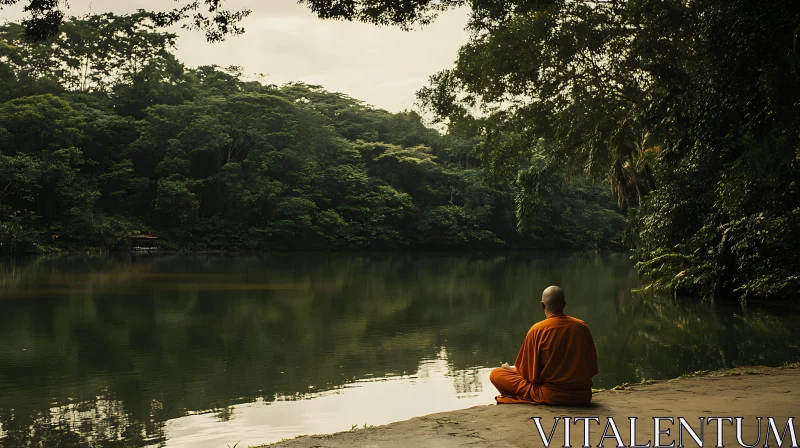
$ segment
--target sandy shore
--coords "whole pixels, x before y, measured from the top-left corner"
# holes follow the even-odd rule
[[[766,417],[774,417],[779,434],[784,431],[788,417],[796,417],[800,408],[800,369],[797,365],[779,368],[747,367],[701,374],[671,380],[632,385],[595,393],[592,405],[584,407],[517,405],[489,405],[424,416],[387,425],[327,435],[305,436],[264,446],[294,448],[305,447],[326,448],[349,447],[384,448],[442,448],[468,446],[479,447],[542,447],[543,443],[532,417],[539,417],[546,436],[553,429],[554,417],[599,417],[600,423],[590,422],[590,446],[597,446],[611,416],[625,445],[630,445],[630,417],[637,417],[636,443],[644,445],[655,437],[654,417],[674,417],[675,425],[666,420],[660,423],[661,430],[670,429],[670,435],[661,435],[661,444],[668,445],[674,440],[678,447],[678,417],[684,417],[702,439],[704,447],[714,447],[717,442],[717,422],[708,422],[700,434],[699,417],[743,417],[742,424],[743,441],[750,446],[760,437],[759,447],[765,446],[765,432],[770,432],[769,446],[777,446]],[[584,445],[584,421],[571,425],[569,437],[574,448]],[[723,439],[726,446],[737,447],[736,425],[723,421]],[[556,426],[551,447],[564,447],[564,427],[562,419]],[[687,432],[683,430],[683,443],[687,448],[698,447]],[[605,440],[605,447],[614,447],[617,443],[613,437]],[[800,423],[794,421],[794,428],[800,440]],[[757,417],[764,417],[759,431]],[[793,445],[789,439],[782,443],[784,447]]]

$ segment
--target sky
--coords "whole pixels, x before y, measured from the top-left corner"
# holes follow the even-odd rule
[[[276,84],[297,81],[320,85],[327,90],[344,93],[374,106],[394,112],[414,108],[415,92],[428,83],[428,77],[441,70],[452,67],[459,47],[467,41],[466,23],[468,13],[466,9],[453,10],[441,15],[433,24],[407,33],[395,27],[383,27],[355,22],[321,20],[305,6],[296,4],[296,0],[228,0],[229,9],[251,9],[252,13],[242,24],[246,31],[244,35],[229,38],[221,43],[207,43],[203,32],[174,29],[178,36],[176,56],[188,66],[211,65],[244,67],[244,75],[267,75],[263,82]],[[164,0],[69,0],[68,16],[77,16],[92,12],[130,13],[138,9],[159,10],[174,4]],[[0,18],[17,21],[23,17],[22,8],[27,1],[23,0],[16,5],[4,7],[0,12]]]

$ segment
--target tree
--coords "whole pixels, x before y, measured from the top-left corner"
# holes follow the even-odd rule
[[[250,10],[245,9],[237,11],[232,11],[224,7],[224,0],[184,0],[182,6],[163,12],[156,13],[153,18],[158,25],[163,27],[181,23],[184,29],[198,30],[205,32],[207,40],[211,42],[220,41],[229,35],[239,35],[245,31],[238,24],[250,14]],[[67,0],[0,0],[0,8],[21,3],[25,4],[23,10],[30,16],[22,22],[27,37],[36,40],[42,40],[54,37],[58,34],[65,17],[62,9],[68,6]]]
[[[514,219],[514,198],[520,195],[515,175],[490,180],[475,151],[483,139],[473,126],[452,126],[447,136],[426,126],[416,112],[391,113],[321,87],[299,83],[277,86],[242,80],[241,68],[208,66],[187,69],[171,54],[174,36],[159,30],[151,14],[142,12],[128,16],[100,15],[68,20],[58,35],[38,43],[25,39],[21,25],[7,24],[0,30],[7,39],[0,67],[15,82],[0,107],[0,243],[5,251],[41,251],[89,247],[112,248],[132,232],[157,231],[166,245],[178,249],[317,249],[427,247],[451,248],[548,247],[590,248],[611,246],[621,233],[611,220],[596,219],[596,207],[604,217],[609,194],[586,194],[582,187],[566,198],[547,197],[540,203],[582,212],[569,214],[571,227],[548,226],[519,232]]]
[[[175,46],[175,34],[157,32],[156,14],[141,12],[132,15],[118,16],[110,13],[79,18],[73,18],[63,25],[59,33],[42,41],[32,41],[28,39],[22,26],[12,23],[0,26],[0,36],[3,40],[6,63],[19,79],[29,78],[54,80],[69,90],[83,92],[109,90],[111,85],[132,84],[144,73],[156,71],[164,77],[173,79],[180,68],[170,52]]]
[[[538,193],[546,193],[555,173],[574,178],[585,176],[609,183],[620,205],[629,211],[632,226],[628,239],[650,284],[676,293],[721,298],[763,296],[788,297],[800,290],[796,215],[800,212],[797,189],[800,172],[797,149],[800,129],[796,109],[800,94],[798,38],[800,34],[800,4],[792,1],[774,1],[768,9],[751,0],[701,1],[511,1],[477,0],[471,2],[470,39],[461,49],[455,67],[435,75],[418,96],[449,127],[473,127],[481,137],[480,152],[488,169],[501,175],[523,169],[522,196],[535,205]],[[407,26],[425,22],[441,8],[464,5],[468,2],[426,1],[400,2],[356,0],[333,2],[310,0],[309,5],[323,17]]]
[[[768,11],[751,1],[735,0],[723,2],[511,2],[471,1],[473,38],[462,48],[456,67],[432,77],[432,86],[419,92],[422,101],[450,126],[475,126],[481,130],[483,159],[495,173],[527,167],[529,154],[545,155],[544,168],[572,176],[580,172],[609,182],[621,206],[632,209],[630,243],[635,246],[640,268],[657,285],[674,291],[712,297],[787,296],[800,288],[797,272],[794,217],[798,211],[797,116],[793,112],[798,98],[798,37],[800,14],[797,2],[778,1]],[[322,16],[406,25],[425,20],[425,14],[456,3],[411,2],[405,3],[352,1],[334,5],[319,1],[315,6]],[[538,177],[527,176],[522,192],[534,200]]]

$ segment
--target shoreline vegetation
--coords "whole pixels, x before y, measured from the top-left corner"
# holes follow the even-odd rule
[[[795,406],[789,392],[800,387],[800,361],[777,367],[748,366],[712,371],[697,371],[669,380],[647,380],[633,384],[624,384],[608,389],[596,389],[591,405],[581,407],[521,405],[486,405],[416,417],[408,420],[376,426],[354,424],[351,430],[331,434],[305,435],[251,448],[306,448],[323,446],[329,448],[356,446],[379,446],[386,448],[413,446],[434,446],[453,447],[474,444],[485,446],[531,446],[540,442],[538,430],[531,417],[540,417],[546,435],[557,417],[574,416],[596,416],[602,424],[609,418],[616,420],[624,441],[628,442],[628,418],[634,416],[641,421],[636,442],[645,443],[654,437],[652,417],[669,417],[676,419],[673,424],[662,422],[662,429],[673,429],[672,435],[661,435],[667,446],[672,439],[677,439],[678,417],[684,417],[696,429],[698,417],[743,416],[742,433],[749,444],[758,437],[764,444],[764,433],[771,431],[766,422],[768,417],[773,417],[779,432],[783,430],[788,417],[794,417]],[[576,423],[569,436],[573,446],[580,446],[584,436],[583,426]],[[733,447],[736,442],[736,430],[732,424],[723,428],[723,442]],[[710,426],[704,431],[707,445],[716,440],[717,430],[709,420]],[[603,431],[603,424],[591,429],[591,446],[596,446]],[[559,426],[551,446],[564,446],[563,426]],[[792,440],[787,430],[783,446],[791,446]],[[684,432],[686,447],[695,442]],[[757,428],[756,417],[763,417],[765,424]],[[745,392],[751,387],[758,388],[758,393]]]
[[[623,247],[610,247],[578,250],[574,249],[552,248],[517,248],[495,247],[487,248],[449,247],[432,249],[415,246],[399,248],[341,248],[333,250],[312,248],[302,249],[280,249],[262,250],[237,248],[223,249],[160,248],[153,250],[140,250],[128,248],[76,248],[40,253],[33,252],[13,253],[0,253],[0,258],[45,257],[54,257],[76,255],[94,255],[105,256],[124,255],[151,256],[188,255],[266,255],[272,253],[279,253],[283,254],[296,253],[300,254],[307,253],[352,254],[364,253],[385,254],[476,254],[535,253],[592,254],[630,254],[630,249]]]
[[[478,137],[469,133],[440,132],[427,126],[417,112],[391,113],[315,85],[292,83],[280,86],[249,80],[238,67],[186,67],[174,57],[175,36],[156,29],[148,12],[128,16],[100,15],[66,20],[59,35],[42,44],[26,40],[22,24],[0,25],[6,59],[0,59],[0,74],[7,88],[0,97],[0,253],[38,253],[127,248],[133,234],[154,234],[165,250],[305,250],[490,249],[569,249],[622,248],[625,217],[606,186],[581,179],[566,183],[538,205],[537,212],[523,223],[516,218],[518,185],[513,175],[492,178],[476,152]]]
[[[55,14],[53,22],[4,23],[0,29],[0,221],[0,253],[39,252],[125,246],[132,233],[157,233],[166,249],[259,250],[450,248],[589,249],[627,246],[647,287],[679,296],[717,301],[792,300],[800,290],[800,194],[800,127],[796,110],[798,90],[798,2],[782,1],[768,12],[745,1],[724,5],[655,1],[598,4],[561,1],[546,5],[478,0],[470,4],[469,39],[461,48],[453,67],[433,75],[417,95],[421,111],[390,113],[320,86],[297,83],[270,85],[236,67],[187,67],[175,58],[176,35],[164,31],[165,14],[141,10],[131,15],[99,14],[64,19],[39,1],[29,11]],[[409,27],[456,3],[347,1],[346,7],[310,0],[306,4],[321,17]],[[245,17],[220,15],[222,21]]]

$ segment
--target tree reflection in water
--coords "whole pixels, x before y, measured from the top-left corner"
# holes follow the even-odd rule
[[[3,447],[36,446],[141,446],[165,442],[165,421],[195,412],[214,412],[221,423],[237,417],[233,405],[257,400],[302,399],[364,379],[417,374],[426,359],[445,359],[456,396],[467,397],[483,392],[480,368],[512,361],[528,327],[542,317],[537,298],[547,284],[560,284],[568,292],[568,312],[588,322],[596,340],[601,370],[594,387],[609,387],[624,382],[673,377],[692,371],[750,364],[780,364],[798,359],[796,315],[758,310],[733,309],[632,292],[638,282],[625,255],[497,253],[487,255],[361,254],[290,254],[251,256],[68,257],[0,260],[0,340],[0,440]]]

